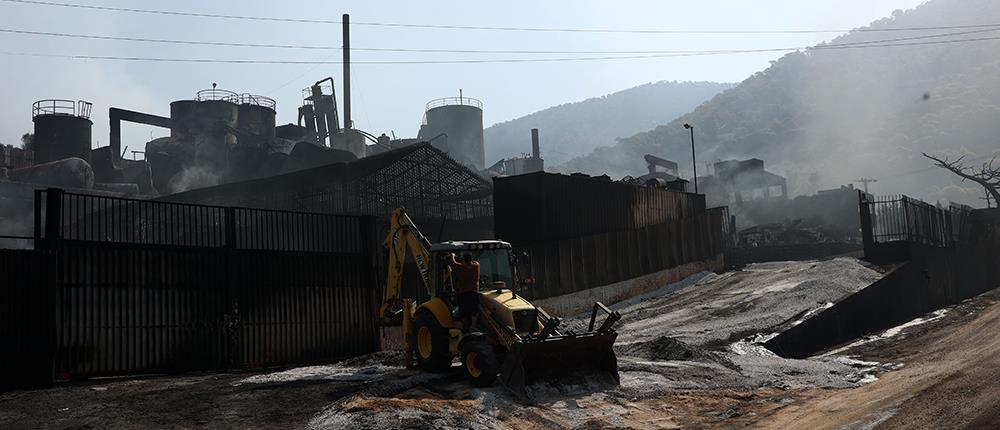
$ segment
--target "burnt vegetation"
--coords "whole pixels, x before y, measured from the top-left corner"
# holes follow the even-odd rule
[[[1000,206],[1000,166],[996,165],[997,157],[995,157],[977,167],[968,165],[966,161],[966,156],[962,156],[952,160],[947,157],[943,158],[923,153],[923,156],[933,161],[936,166],[949,171],[960,177],[964,180],[970,181],[982,186],[986,195],[984,198],[989,208],[994,201]]]

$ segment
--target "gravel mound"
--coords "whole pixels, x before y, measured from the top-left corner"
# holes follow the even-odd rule
[[[643,359],[653,361],[687,361],[709,363],[716,363],[734,370],[739,370],[738,366],[721,354],[690,345],[677,339],[665,336],[661,336],[649,341],[615,345],[616,355]]]

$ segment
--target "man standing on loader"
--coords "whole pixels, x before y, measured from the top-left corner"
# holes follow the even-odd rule
[[[457,294],[456,298],[462,323],[462,333],[472,332],[475,328],[480,306],[479,286],[480,278],[480,264],[472,258],[471,253],[463,253],[461,262],[457,261],[453,252],[449,258],[448,264],[457,278],[457,284],[455,289]]]

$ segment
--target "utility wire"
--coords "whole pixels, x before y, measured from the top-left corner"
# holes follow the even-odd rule
[[[320,50],[341,50],[341,46],[323,45],[298,45],[186,40],[133,37],[67,33],[0,28],[0,33],[98,40],[174,44],[212,46]],[[377,48],[351,47],[357,51],[434,53],[497,54],[681,54],[715,52],[727,52],[732,50],[717,50],[713,51],[701,50],[696,51],[688,50],[616,50],[612,51],[548,50],[490,50],[468,49],[435,49],[413,48]],[[916,36],[869,41],[838,43],[834,45],[815,45],[818,46],[843,46],[917,40],[984,33],[1000,31],[1000,26],[994,28]],[[805,49],[803,48],[787,48],[791,49]]]
[[[999,36],[938,41],[930,41],[895,43],[881,43],[882,41],[859,42],[854,44],[838,44],[803,47],[711,51],[695,51],[684,53],[642,55],[547,58],[485,59],[459,60],[419,60],[397,61],[352,61],[352,64],[462,64],[507,63],[558,62],[583,61],[647,59],[748,53],[777,52],[803,50],[811,51],[818,50],[853,49],[915,46],[962,43],[1000,40]],[[1,51],[3,55],[102,60],[196,63],[262,64],[342,64],[341,61],[292,60],[247,60],[196,58],[172,58],[53,54]]]
[[[801,29],[779,30],[684,30],[573,28],[524,27],[502,26],[478,26],[402,23],[351,21],[351,25],[408,28],[464,30],[513,31],[536,32],[606,33],[659,34],[801,34],[824,33],[844,33],[852,31],[880,32],[934,30],[965,29],[995,27],[1000,24],[984,24],[916,27],[844,29]],[[116,7],[35,0],[0,0],[4,2],[59,7],[108,11],[205,18],[316,24],[341,24],[342,21],[300,18],[289,18],[258,16],[204,13]]]

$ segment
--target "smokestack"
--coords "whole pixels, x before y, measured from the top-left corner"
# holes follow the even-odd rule
[[[540,149],[538,129],[536,128],[531,129],[532,151],[532,158],[540,158]]]
[[[350,45],[349,22],[349,14],[343,14],[342,18],[343,34],[343,71],[344,93],[344,130],[352,129],[351,110],[351,95],[350,72]]]

